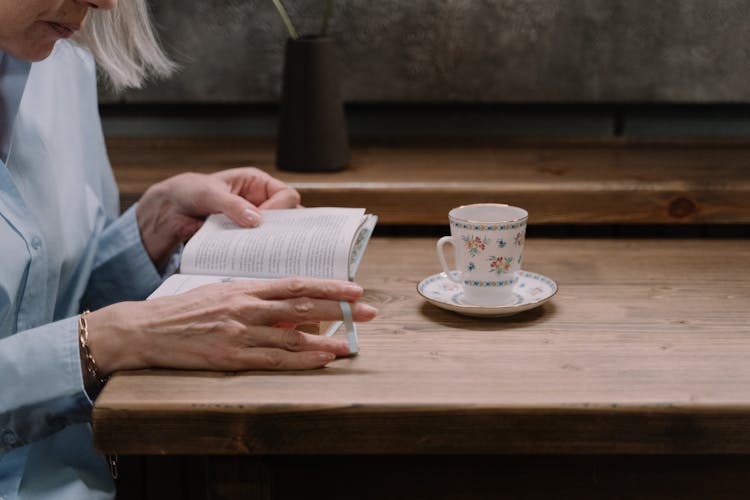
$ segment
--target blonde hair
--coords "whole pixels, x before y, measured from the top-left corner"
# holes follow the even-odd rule
[[[162,77],[170,75],[176,68],[176,64],[167,57],[160,46],[152,26],[146,0],[124,0],[119,2],[116,8],[109,10],[97,10],[91,9],[82,30],[77,37],[77,41],[91,50],[103,74],[107,77],[109,85],[117,92],[128,88],[140,88],[150,76]]]

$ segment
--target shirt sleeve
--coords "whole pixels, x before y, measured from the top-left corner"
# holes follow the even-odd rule
[[[32,329],[22,331],[0,340],[0,436],[0,453],[40,440],[70,425],[89,421],[93,404],[86,394],[83,383],[78,342],[78,317],[72,317]]]
[[[105,227],[100,237],[91,275],[82,302],[83,308],[96,309],[117,302],[131,300],[143,300],[161,284],[163,280],[174,272],[179,265],[181,248],[171,258],[163,274],[158,271],[151,260],[142,242],[136,216],[136,205],[133,205],[130,209]]]

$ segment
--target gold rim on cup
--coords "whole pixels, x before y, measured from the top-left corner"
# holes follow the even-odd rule
[[[528,212],[524,209],[513,205],[494,203],[479,203],[475,204],[463,205],[454,208],[449,211],[449,219],[453,221],[459,221],[464,223],[481,225],[482,224],[488,224],[488,222],[473,221],[472,219],[457,217],[453,215],[453,212],[469,207],[502,207],[514,209],[522,211],[525,215],[515,219],[502,221],[503,224],[512,224],[521,222],[528,219]]]

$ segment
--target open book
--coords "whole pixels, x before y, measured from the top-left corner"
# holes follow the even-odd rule
[[[366,213],[362,208],[335,208],[327,207],[264,211],[262,224],[255,228],[242,228],[223,215],[211,215],[198,232],[189,240],[184,249],[179,273],[168,278],[149,298],[180,294],[202,285],[239,279],[269,279],[295,276],[353,280],[377,220],[376,216]],[[351,353],[358,353],[358,343],[349,303],[341,302],[344,320],[333,324],[325,334],[331,335],[345,325]]]

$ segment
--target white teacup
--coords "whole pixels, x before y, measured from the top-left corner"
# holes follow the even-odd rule
[[[483,203],[462,206],[452,209],[449,213],[451,236],[442,237],[437,243],[437,250],[440,261],[448,278],[462,286],[465,301],[470,304],[488,306],[505,304],[513,298],[513,286],[517,281],[517,271],[521,270],[521,265],[528,214],[524,209],[503,204]],[[442,248],[449,243],[454,246],[457,270],[452,271],[447,264]]]

